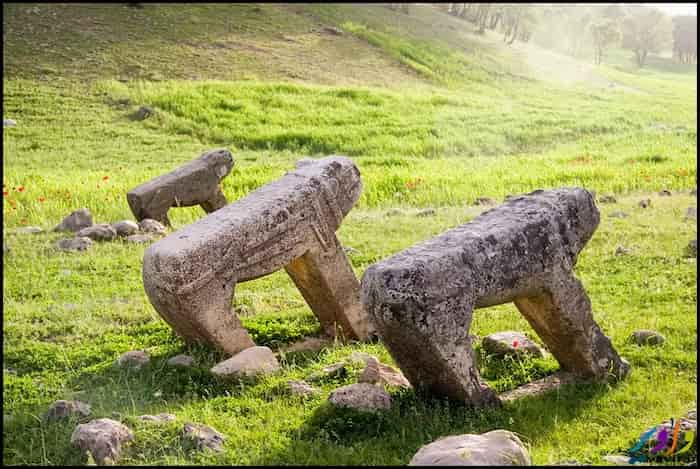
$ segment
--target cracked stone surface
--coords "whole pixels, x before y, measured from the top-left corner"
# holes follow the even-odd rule
[[[192,161],[168,173],[164,174],[138,186],[127,193],[127,200],[132,212],[137,220],[154,219],[170,227],[170,222],[167,216],[168,210],[172,207],[188,207],[198,205],[207,213],[214,212],[227,204],[226,198],[221,190],[220,183],[230,172],[235,164],[232,154],[226,149],[216,149],[204,153]]]
[[[134,436],[132,431],[124,425],[111,419],[104,418],[91,421],[85,424],[79,424],[74,431],[71,437],[71,443],[84,451],[89,451],[96,463],[100,465],[113,464],[117,462],[121,454],[122,444],[132,440]]]
[[[391,396],[384,390],[380,387],[366,383],[356,383],[341,387],[333,391],[329,397],[329,402],[337,407],[350,408],[360,411],[367,412],[375,412],[381,410],[387,410],[391,407],[392,401]]]
[[[430,466],[510,466],[514,465],[525,466],[531,465],[531,461],[527,450],[518,437],[510,431],[502,430],[495,430],[482,434],[467,434],[444,437],[420,448],[410,461],[408,466],[419,466],[423,465]]]
[[[74,211],[63,219],[61,223],[54,228],[54,231],[61,231],[76,232],[76,233],[82,229],[93,225],[92,215],[89,209],[85,208],[82,208]]]
[[[268,347],[254,346],[240,352],[234,356],[217,364],[211,369],[211,373],[220,378],[232,378],[244,376],[252,376],[273,373],[279,370],[279,364],[273,352]]]
[[[580,251],[592,236],[600,221],[600,216],[589,191],[577,188],[563,188],[513,197],[500,206],[486,211],[472,221],[405,250],[367,268],[362,280],[362,300],[384,344],[410,383],[437,395],[464,401],[475,407],[501,404],[494,391],[481,382],[475,360],[469,330],[474,309],[514,302],[564,371],[586,378],[601,380],[625,377],[630,365],[621,358],[594,320],[589,299],[581,283],[572,272]]]
[[[198,450],[211,450],[215,452],[222,452],[225,439],[225,436],[217,431],[213,428],[203,424],[193,423],[185,423],[183,429],[183,438],[194,443]]]
[[[359,198],[362,186],[358,169],[349,158],[332,156],[304,164],[275,181],[263,186],[244,197],[173,233],[150,246],[145,253],[143,263],[144,287],[153,306],[175,331],[188,342],[202,342],[221,348],[232,355],[255,345],[237,316],[230,311],[236,283],[258,278],[285,269],[320,322],[325,334],[350,339],[366,339],[373,333],[372,326],[360,302],[360,285],[335,233],[344,218]]]
[[[82,418],[89,416],[91,411],[91,407],[90,404],[79,401],[63,400],[57,400],[49,408],[46,414],[47,420],[58,420],[67,418],[71,416],[75,416]]]

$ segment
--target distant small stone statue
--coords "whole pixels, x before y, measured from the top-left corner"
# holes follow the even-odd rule
[[[138,186],[127,193],[127,201],[137,221],[150,218],[170,226],[170,222],[167,216],[168,210],[172,207],[185,207],[200,205],[208,214],[226,205],[227,201],[220,187],[221,180],[229,174],[235,164],[232,155],[227,149],[218,149],[204,153],[196,159],[178,168],[171,172],[157,177],[145,183]]]
[[[470,222],[405,250],[368,268],[362,278],[362,301],[380,337],[405,375],[414,387],[424,387],[438,395],[466,401],[475,406],[498,405],[500,399],[480,378],[474,359],[469,329],[474,309],[510,302],[514,302],[563,369],[585,379],[623,378],[629,370],[629,364],[621,358],[593,319],[590,301],[583,287],[573,274],[577,256],[597,228],[601,218],[590,193],[581,188],[540,191],[508,199],[503,205],[487,211]]]
[[[349,158],[333,156],[297,166],[295,170],[194,223],[179,230],[150,246],[144,254],[143,279],[146,292],[155,308],[177,333],[190,342],[199,341],[217,346],[232,354],[255,345],[231,308],[236,283],[254,279],[285,268],[320,322],[325,333],[348,338],[366,339],[373,330],[360,302],[360,285],[335,234],[343,219],[359,198],[362,186],[358,169]]]

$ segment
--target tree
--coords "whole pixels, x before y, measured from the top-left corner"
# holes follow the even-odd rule
[[[697,16],[677,16],[672,19],[673,25],[673,49],[674,57],[678,59],[681,63],[697,63]]]
[[[618,24],[615,20],[604,18],[600,18],[591,25],[590,29],[593,40],[594,50],[594,60],[596,65],[601,65],[604,51],[619,41],[620,37],[620,32]]]
[[[636,62],[639,67],[644,67],[649,52],[658,52],[664,47],[668,45],[672,37],[670,20],[669,17],[659,10],[646,7],[636,6],[631,8],[629,14],[623,22],[623,47],[634,51]]]

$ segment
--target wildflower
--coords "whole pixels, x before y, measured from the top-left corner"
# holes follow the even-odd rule
[[[23,192],[25,188],[23,187],[25,186],[19,186],[17,189],[18,192]]]
[[[25,218],[24,218],[20,220],[20,223],[23,224],[27,224],[28,222],[29,221]]]
[[[109,178],[110,177],[106,175],[104,176],[103,176],[102,180],[105,181],[107,181]]]
[[[517,348],[519,344],[518,340],[513,340],[512,345],[515,348]]]
[[[3,196],[5,196],[9,195],[9,192],[7,191],[3,191]]]
[[[45,202],[46,198],[45,200],[45,197],[39,197],[38,200],[40,202]]]

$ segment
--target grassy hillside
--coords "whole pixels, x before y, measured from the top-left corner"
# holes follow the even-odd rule
[[[698,235],[695,220],[683,219],[697,178],[697,91],[695,70],[655,56],[646,70],[633,68],[623,52],[612,53],[609,65],[598,67],[525,44],[507,47],[494,35],[477,36],[469,24],[425,5],[402,15],[379,5],[263,4],[223,5],[147,5],[140,10],[117,5],[3,4],[3,117],[17,120],[18,126],[3,129],[3,238],[12,250],[3,256],[4,463],[9,464],[70,464],[82,457],[68,442],[76,422],[49,424],[40,417],[53,400],[75,398],[92,403],[94,417],[117,417],[136,431],[136,441],[124,450],[124,464],[406,464],[419,446],[444,435],[504,428],[517,432],[528,445],[536,465],[571,459],[599,465],[604,455],[629,448],[643,429],[695,407],[697,378],[696,259],[683,257],[684,247]],[[331,411],[324,402],[332,389],[356,381],[359,364],[343,379],[323,383],[320,396],[303,402],[282,394],[283,385],[363,349],[392,363],[382,344],[335,344],[315,353],[281,354],[282,372],[246,386],[218,383],[207,371],[225,355],[204,347],[185,347],[155,311],[142,290],[141,265],[144,247],[118,242],[99,244],[79,255],[56,252],[51,228],[73,209],[89,206],[97,223],[132,218],[124,195],[129,189],[216,146],[232,149],[237,165],[222,185],[231,201],[280,176],[304,155],[348,154],[361,169],[364,194],[337,234],[342,243],[357,250],[349,256],[358,278],[370,264],[477,216],[484,207],[473,206],[477,197],[501,198],[542,188],[577,186],[618,196],[618,204],[601,204],[601,226],[580,256],[577,273],[589,293],[598,323],[634,369],[629,379],[616,385],[579,385],[551,395],[508,404],[502,410],[474,413],[460,404],[406,392],[392,392],[397,405],[386,415],[367,417]],[[275,348],[320,332],[316,320],[284,271],[237,287],[236,306],[257,344]],[[553,358],[503,364],[479,350],[481,374],[500,392],[556,371]],[[185,420],[207,423],[226,435],[226,451],[219,455],[191,453],[181,446],[178,435]],[[511,304],[476,311],[472,331],[480,336],[501,330],[534,331]],[[120,371],[111,365],[122,352],[147,348],[153,363],[139,374]],[[641,348],[627,341],[632,330],[655,328],[668,339],[660,348]],[[179,421],[153,429],[135,421],[137,414],[173,412]],[[204,216],[200,208],[171,210],[175,230]],[[185,371],[167,368],[164,361],[178,353],[194,354],[198,365]],[[16,234],[14,230],[29,224],[47,230],[37,235]],[[155,114],[142,122],[134,114],[146,104]],[[435,217],[416,217],[425,207],[437,208]],[[614,255],[618,244],[631,248],[629,256]],[[622,220],[607,216],[618,209],[630,214]],[[639,208],[640,198],[652,198],[652,208]],[[656,196],[665,187],[673,197]]]

